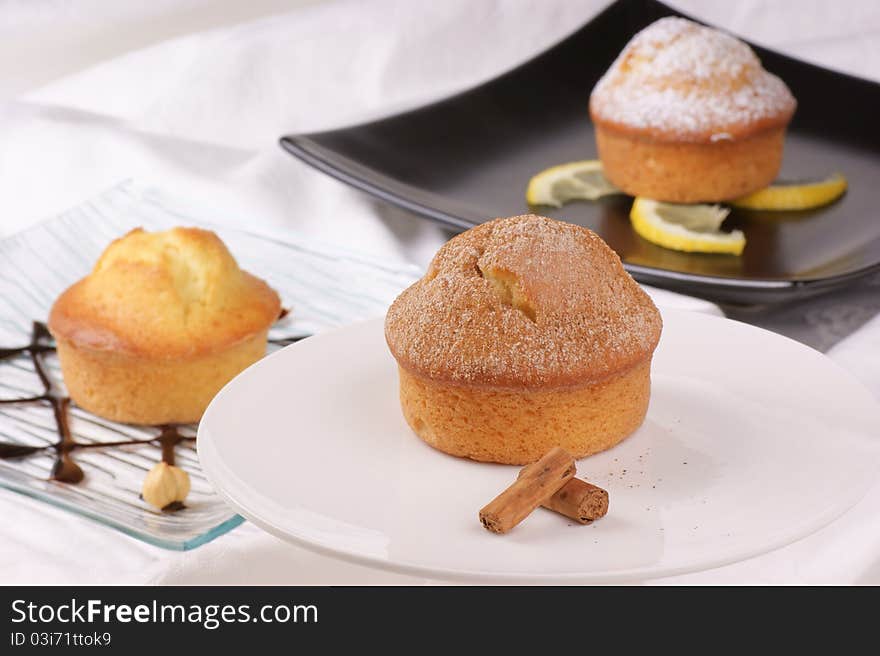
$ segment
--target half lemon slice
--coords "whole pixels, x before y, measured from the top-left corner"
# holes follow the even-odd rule
[[[529,205],[546,205],[558,207],[571,200],[594,200],[606,195],[623,193],[604,177],[601,162],[597,160],[584,160],[558,165],[544,170],[530,179],[526,192],[526,200]]]
[[[650,242],[669,249],[687,252],[718,253],[741,255],[747,241],[742,231],[736,230],[728,233],[721,231],[720,226],[731,210],[717,205],[708,205],[702,204],[688,205],[665,203],[637,196],[630,212],[631,223],[636,233]]]
[[[831,203],[840,197],[847,190],[847,180],[842,174],[834,174],[823,180],[807,183],[785,183],[775,184],[731,202],[736,207],[757,210],[802,210],[815,208]]]

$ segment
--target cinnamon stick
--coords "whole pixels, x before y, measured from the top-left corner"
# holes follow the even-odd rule
[[[574,459],[562,448],[556,447],[543,456],[540,460],[523,468],[517,480],[482,509],[479,514],[480,521],[487,530],[497,533],[506,533],[519,523],[536,508],[549,499],[574,476],[576,469]]]
[[[609,496],[607,491],[593,484],[578,478],[573,478],[541,505],[546,508],[550,509],[582,524],[589,524],[593,521],[602,517],[607,513],[609,505]]]

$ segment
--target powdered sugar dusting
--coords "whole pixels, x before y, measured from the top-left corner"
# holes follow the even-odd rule
[[[648,357],[658,342],[661,325],[659,314],[650,299],[624,270],[616,254],[596,235],[585,228],[532,215],[493,220],[454,238],[437,253],[425,277],[403,292],[389,309],[386,320],[386,337],[393,354],[403,366],[429,378],[484,386],[541,388],[585,384],[625,370]],[[491,279],[495,274],[510,278],[535,314],[531,317],[498,292]]]
[[[734,139],[762,124],[783,124],[789,120],[796,106],[795,100],[783,81],[763,69],[760,60],[746,44],[727,34],[681,18],[669,17],[657,21],[635,35],[593,90],[590,105],[594,119],[675,137],[715,141]]]

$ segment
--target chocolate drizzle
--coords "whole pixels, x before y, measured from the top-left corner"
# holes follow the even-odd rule
[[[54,449],[56,458],[51,471],[51,478],[59,482],[75,484],[81,482],[85,475],[82,469],[72,458],[71,452],[82,449],[100,449],[136,445],[154,444],[161,447],[163,462],[174,465],[174,449],[181,441],[194,441],[195,437],[181,435],[175,425],[162,425],[160,434],[153,438],[104,442],[84,443],[75,441],[70,431],[69,420],[70,398],[60,393],[48,374],[42,361],[42,354],[56,350],[51,343],[52,337],[44,323],[33,321],[30,341],[26,346],[0,349],[0,360],[28,354],[43,386],[43,393],[34,396],[11,399],[0,399],[0,404],[29,403],[46,403],[52,407],[56,425],[58,440],[53,443],[37,446],[0,442],[0,459],[23,458]]]
[[[62,394],[49,375],[42,360],[42,355],[55,351],[53,339],[45,324],[34,320],[29,343],[20,347],[0,348],[0,361],[21,356],[29,357],[43,387],[42,393],[32,396],[9,399],[0,399],[0,404],[40,403],[49,405],[53,411],[58,439],[54,442],[42,445],[27,445],[0,441],[0,459],[13,459],[30,457],[48,451],[55,451],[55,460],[51,470],[51,479],[62,483],[75,484],[81,482],[85,476],[84,471],[71,455],[75,451],[90,449],[107,449],[127,446],[152,444],[161,448],[163,462],[169,465],[175,465],[175,447],[183,441],[194,441],[196,437],[182,435],[176,425],[159,425],[160,433],[156,437],[103,442],[77,442],[71,433],[69,421],[70,398]],[[309,336],[269,339],[270,344],[286,346]],[[184,508],[183,503],[175,502],[162,510],[175,511]],[[279,318],[286,316],[288,310],[283,310]]]

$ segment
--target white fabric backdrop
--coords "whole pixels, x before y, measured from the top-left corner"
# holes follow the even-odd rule
[[[266,0],[155,0],[150,3],[109,3],[98,0],[0,0],[0,237],[12,233],[90,197],[123,178],[134,177],[218,208],[217,220],[246,215],[266,229],[293,229],[322,239],[424,264],[446,237],[439,228],[382,205],[310,169],[281,152],[275,141],[283,133],[334,127],[410,107],[474,85],[522,61],[571,32],[607,3],[596,0],[483,0],[334,2]],[[416,581],[325,558],[282,543],[247,524],[196,552],[177,554],[162,551],[26,498],[0,490],[0,582],[349,583]],[[680,8],[755,41],[842,71],[880,80],[880,3],[871,1],[797,0],[678,0]],[[827,529],[777,552],[735,565],[673,580],[677,582],[880,582],[880,489],[875,489],[864,501]],[[880,324],[877,319],[833,349],[831,354],[880,394]],[[784,319],[797,329],[800,314]]]

